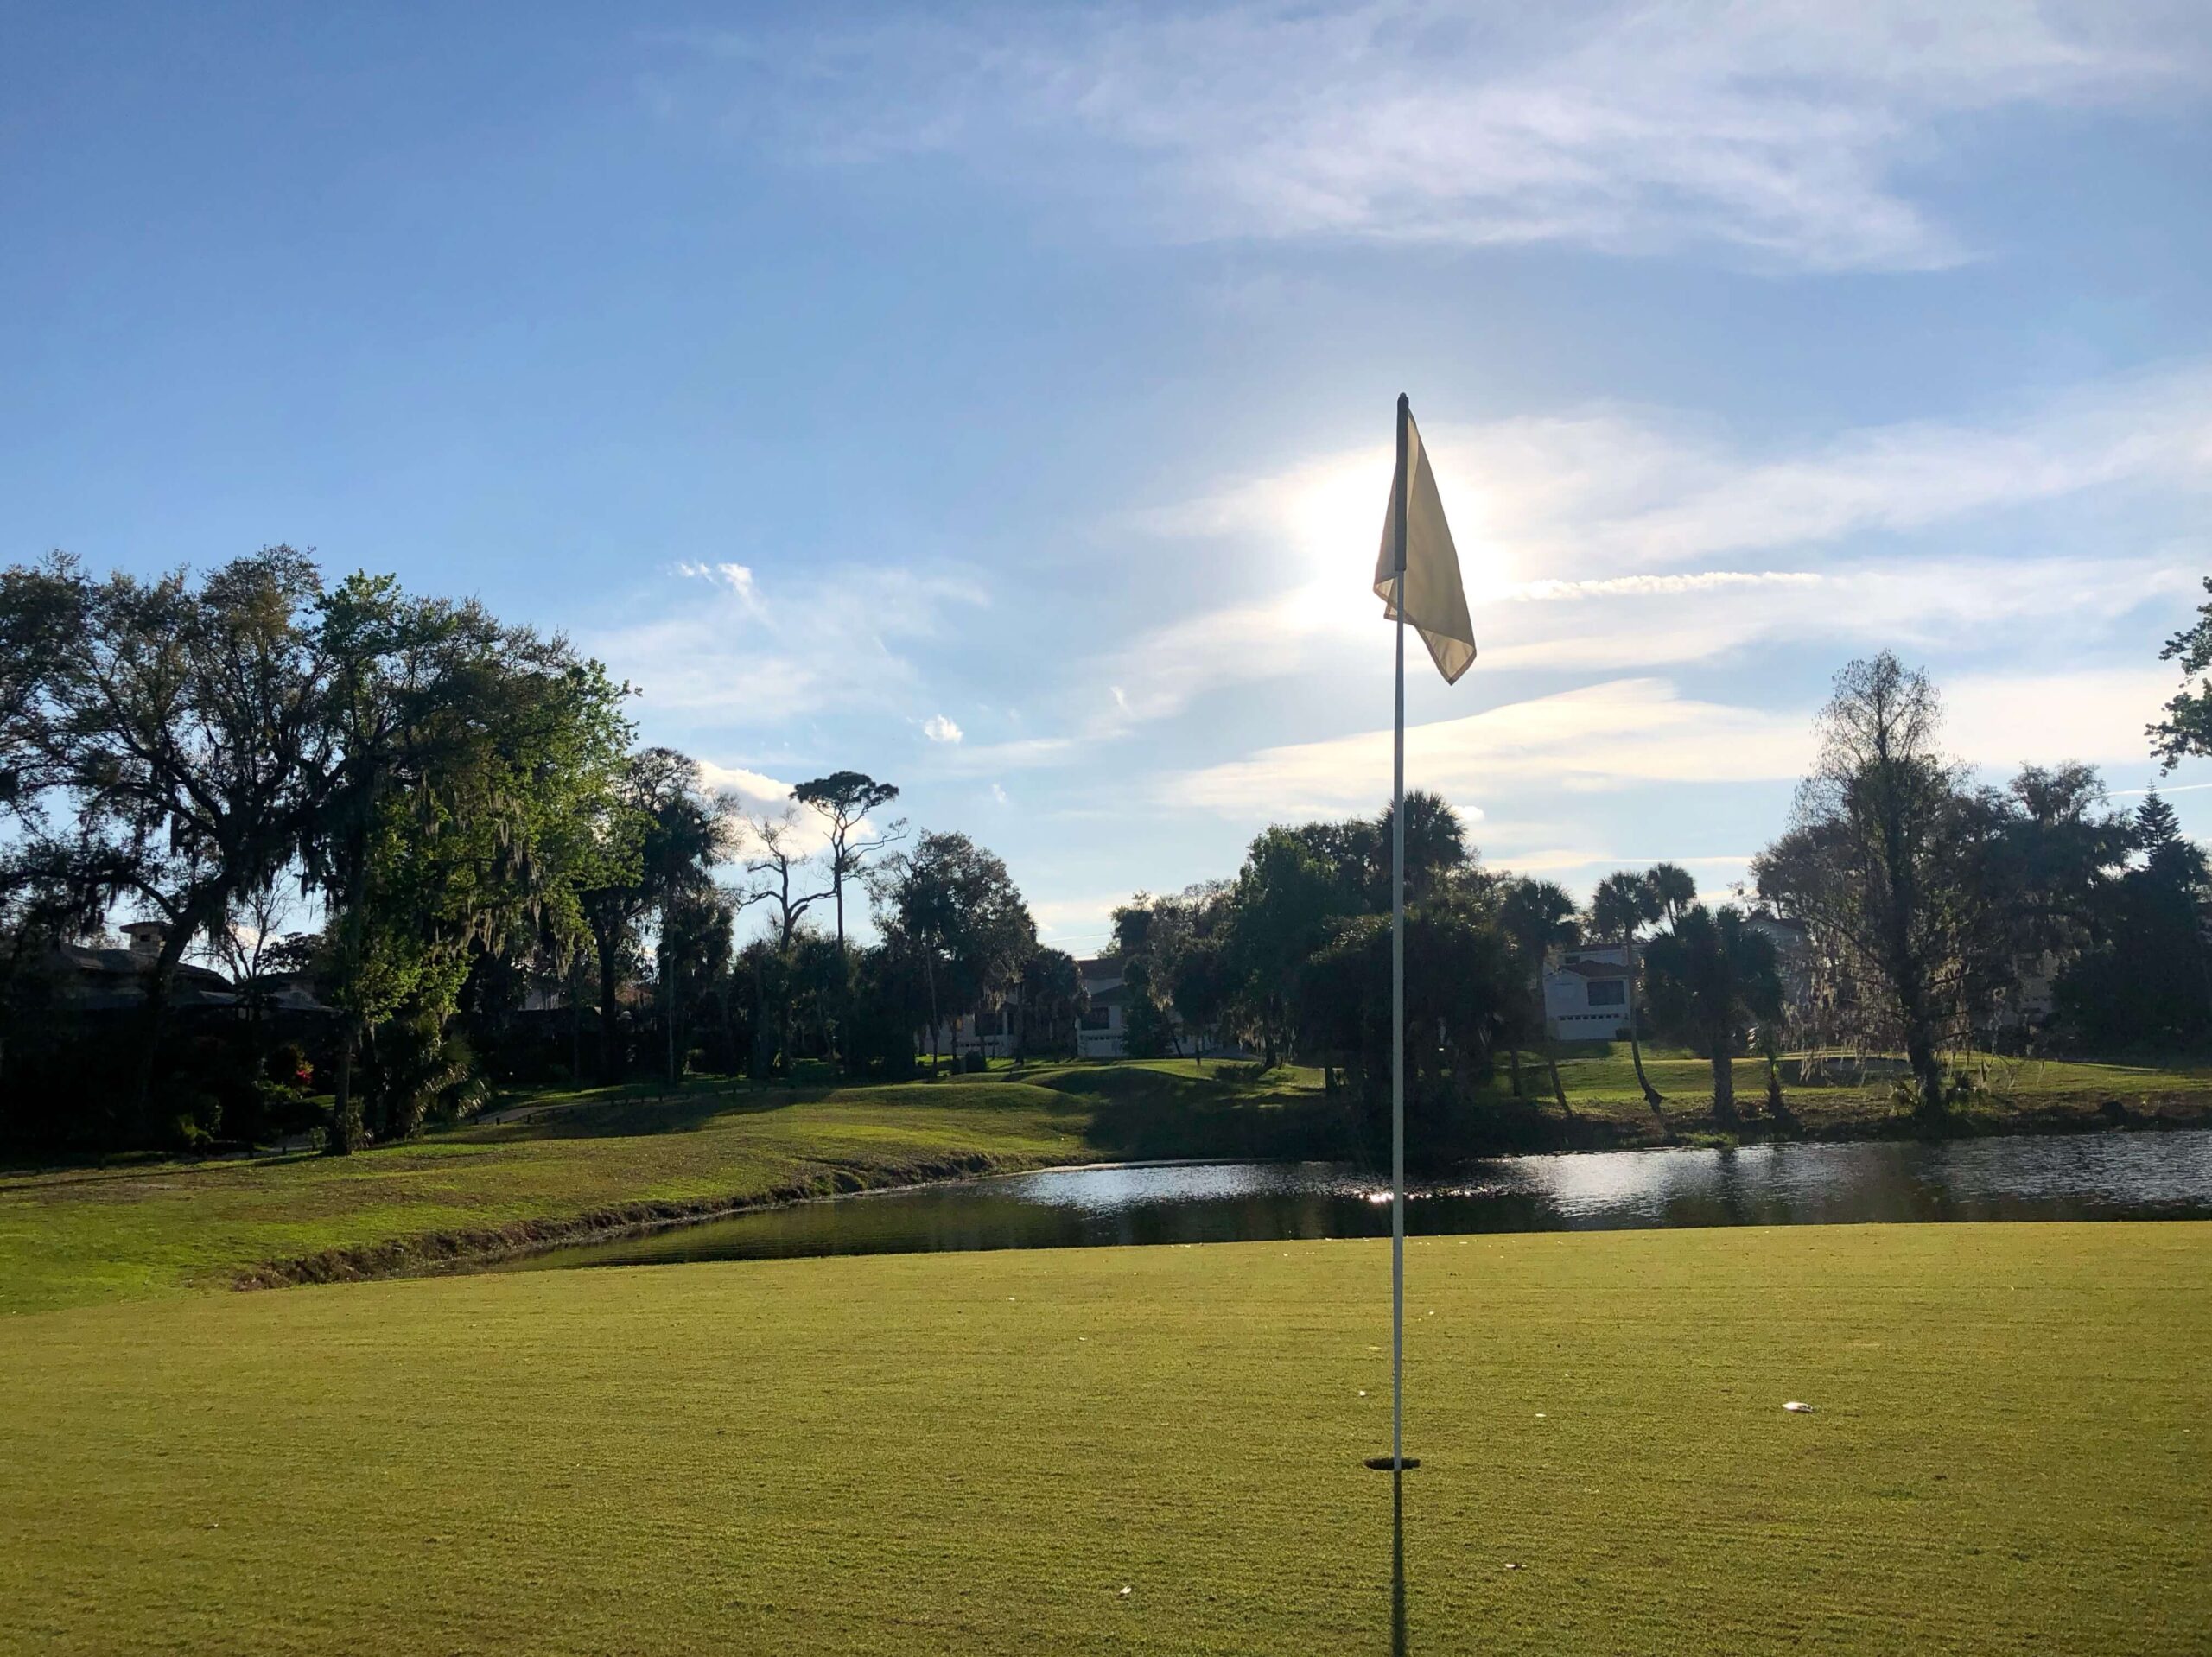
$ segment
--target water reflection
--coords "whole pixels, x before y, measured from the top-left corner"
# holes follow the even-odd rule
[[[2212,1217],[2212,1130],[1913,1143],[1765,1146],[1731,1150],[1645,1151],[1498,1159],[1410,1191],[1407,1226],[1413,1234],[1862,1222]],[[520,1268],[842,1254],[1387,1235],[1390,1215],[1374,1173],[1337,1164],[1217,1163],[1069,1170],[807,1203],[512,1261]]]

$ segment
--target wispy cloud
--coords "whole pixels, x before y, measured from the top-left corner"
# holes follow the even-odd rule
[[[706,580],[728,589],[750,609],[759,610],[760,602],[754,575],[749,567],[734,562],[705,563],[691,562],[680,562],[674,567],[677,575],[689,578]]]
[[[939,768],[951,774],[968,776],[1039,768],[1070,763],[1079,757],[1083,744],[1073,736],[1013,739],[992,743],[965,743],[943,750],[934,757]]]
[[[1814,752],[1814,708],[1751,707],[1687,698],[1667,679],[1630,677],[1500,707],[1463,717],[1407,728],[1408,773],[1458,803],[1479,807],[1488,799],[1604,791],[1630,785],[1784,781],[1802,776]],[[2153,669],[2058,670],[2043,674],[1960,676],[1945,688],[1947,747],[1969,763],[2001,771],[2021,763],[2076,759],[2102,763],[2140,757],[2142,727],[2171,690],[2170,676]],[[1160,800],[1253,821],[1365,809],[1389,793],[1391,733],[1380,729],[1318,742],[1274,746],[1239,759],[1161,779]]]
[[[844,568],[815,572],[803,594],[781,594],[741,564],[686,563],[674,566],[685,590],[641,596],[651,619],[586,634],[584,642],[615,671],[645,683],[651,708],[744,725],[768,726],[799,714],[856,708],[889,710],[913,698],[921,681],[906,648],[938,635],[948,614],[986,603],[984,591],[962,572],[906,568]]]
[[[1666,409],[1604,408],[1478,423],[1424,422],[1423,434],[1471,581],[1489,595],[1542,596],[1525,582],[1592,580],[1743,553],[1829,545],[1853,534],[1913,531],[1983,511],[2038,505],[2113,486],[2212,488],[2212,364],[2194,362],[2089,384],[1978,421],[1916,421],[1863,427],[1786,448],[1717,429],[1710,422]],[[1306,458],[1277,470],[1227,482],[1207,496],[1137,516],[1135,526],[1161,536],[1269,537],[1344,566],[1376,543],[1393,460],[1387,443]]]
[[[1663,679],[1622,679],[1451,720],[1408,727],[1407,766],[1424,786],[1477,805],[1489,791],[1537,780],[1569,788],[1579,781],[1606,787],[1630,781],[1694,782],[1775,778],[1797,775],[1810,752],[1809,726],[1804,717],[1685,699]],[[1368,808],[1389,791],[1391,733],[1385,729],[1311,743],[1287,745],[1166,780],[1161,797],[1243,818],[1325,814]]]
[[[1499,596],[1510,600],[1555,601],[1600,598],[1671,596],[1693,593],[1710,593],[1726,588],[1773,589],[1788,587],[1817,586],[1823,578],[1815,573],[1801,571],[1733,571],[1721,570],[1663,575],[1640,575],[1585,581],[1534,581],[1514,584]]]
[[[963,734],[961,727],[947,716],[938,713],[922,721],[921,729],[925,737],[933,743],[957,745],[962,742]]]
[[[816,162],[856,163],[902,155],[950,155],[1015,183],[1070,187],[1173,238],[1331,238],[1471,245],[1559,241],[1623,252],[1717,243],[1756,257],[1814,268],[1926,268],[1957,263],[1971,251],[1910,197],[1910,169],[1939,149],[1961,118],[2005,109],[2114,105],[2201,82],[2203,27],[2185,10],[2113,0],[1957,0],[1942,8],[1891,0],[1747,6],[1712,0],[1662,6],[1614,0],[1549,8],[1384,0],[1335,8],[1236,0],[1218,5],[1076,11],[993,6],[899,17],[866,29],[690,36],[684,43],[742,81],[742,124]]]
[[[2212,367],[2194,364],[2089,386],[1979,423],[1919,422],[1859,429],[1777,452],[1675,412],[1611,409],[1424,430],[1459,544],[1486,667],[1627,670],[1684,663],[1778,638],[1956,646],[2007,625],[2073,634],[2195,586],[2201,552],[2188,543],[2131,552],[2011,544],[1996,552],[1900,553],[1895,537],[1999,520],[2000,515],[2107,491],[2113,501],[2196,500],[2212,485]],[[1375,608],[1357,597],[1392,460],[1378,446],[1307,460],[1130,519],[1134,530],[1166,539],[1217,540],[1224,550],[1290,548],[1302,562],[1288,585],[1271,595],[1183,617],[1119,647],[1092,670],[1137,688],[1126,709],[1134,719],[1166,717],[1217,687],[1310,670],[1372,625]],[[1743,554],[1792,559],[1799,568],[1708,568],[1707,560]]]

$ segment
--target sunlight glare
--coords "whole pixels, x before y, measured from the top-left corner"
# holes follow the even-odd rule
[[[1393,467],[1392,452],[1380,447],[1309,468],[1290,488],[1283,513],[1285,528],[1312,580],[1317,603],[1340,603],[1344,582],[1369,579],[1379,549]],[[1475,606],[1500,598],[1511,584],[1510,572],[1484,530],[1484,497],[1463,469],[1452,467],[1449,454],[1430,450],[1457,549],[1469,604]]]

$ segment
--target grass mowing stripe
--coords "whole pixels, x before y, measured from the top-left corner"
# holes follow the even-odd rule
[[[1389,1482],[1358,1465],[1388,1436],[1387,1245],[1335,1242],[840,1259],[377,1283],[55,1311],[10,1319],[0,1353],[0,1649],[477,1652],[1306,1651],[1389,1648]],[[2212,1644],[2211,1223],[2156,1224],[1856,1227],[1415,1239],[1409,1267],[1409,1444],[1425,1464],[1406,1484],[1408,1624],[1415,1651],[2201,1652]]]

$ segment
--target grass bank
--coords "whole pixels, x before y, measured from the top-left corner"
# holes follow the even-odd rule
[[[338,1159],[309,1156],[199,1161],[148,1160],[0,1173],[0,1311],[41,1309],[209,1287],[383,1274],[457,1256],[483,1255],[646,1222],[709,1215],[800,1197],[968,1173],[1110,1159],[1357,1157],[1361,1133],[1345,1095],[1325,1092],[1319,1070],[1288,1067],[1255,1077],[1248,1068],[1156,1062],[1048,1066],[899,1086],[801,1089],[699,1082],[672,1095],[643,1089],[540,1095],[521,1102],[523,1114]],[[1643,1105],[1625,1051],[1571,1057],[1561,1064],[1576,1116],[1497,1095],[1470,1121],[1478,1132],[1458,1150],[1621,1147],[1713,1135],[1707,1066],[1688,1055],[1650,1054],[1646,1067],[1669,1099],[1663,1123]],[[1961,1112],[1961,1132],[2008,1132],[2212,1121],[2212,1072],[2041,1063],[1993,1073],[2006,1088]],[[1859,1139],[1917,1131],[1881,1081],[1854,1086],[1847,1079],[1790,1090],[1799,1133]],[[1738,1086],[1748,1110],[1763,1093],[1763,1071],[1747,1062]],[[1754,1114],[1749,1136],[1773,1131]]]
[[[1393,1559],[1390,1481],[1358,1465],[1388,1440],[1387,1246],[1344,1242],[847,1259],[393,1281],[76,1309],[11,1318],[0,1347],[0,1651],[79,1652],[1207,1652],[1390,1650]],[[2199,1653],[2212,1646],[2211,1224],[1764,1228],[1414,1240],[1409,1253],[1411,1443],[1425,1463],[1403,1487],[1403,1616],[1413,1652]]]
[[[753,1203],[984,1170],[1028,1167],[1095,1157],[1084,1137],[1090,1114],[1067,1095],[995,1081],[809,1093],[733,1086],[696,1088],[678,1095],[550,1095],[531,1119],[475,1126],[339,1159],[307,1155],[247,1160],[143,1163],[0,1175],[0,1311],[17,1311],[229,1285],[243,1277],[270,1280],[350,1276],[655,1217],[718,1212]]]
[[[2212,1123],[2212,1067],[2192,1062],[2141,1063],[1976,1056],[1958,1066],[1976,1082],[1975,1095],[1953,1108],[1953,1129],[1968,1134],[2097,1130],[2107,1127],[2199,1126]],[[1628,1046],[1619,1044],[1584,1050],[1561,1049],[1560,1076],[1588,1139],[1615,1145],[1664,1143],[1669,1135],[1716,1135],[1723,1130],[1712,1115],[1713,1086],[1711,1063],[1682,1051],[1646,1047],[1644,1069],[1663,1099],[1664,1124],[1644,1104]],[[1751,1139],[1790,1136],[1840,1140],[1904,1136],[1923,1131],[1908,1105],[1894,1097],[1895,1076],[1831,1062],[1816,1082],[1798,1081],[1794,1060],[1784,1091],[1793,1123],[1778,1125],[1766,1112],[1767,1067],[1764,1059],[1744,1058],[1732,1065],[1734,1095],[1744,1121],[1733,1135]],[[1541,1069],[1524,1064],[1524,1077],[1532,1093],[1548,1086]]]

